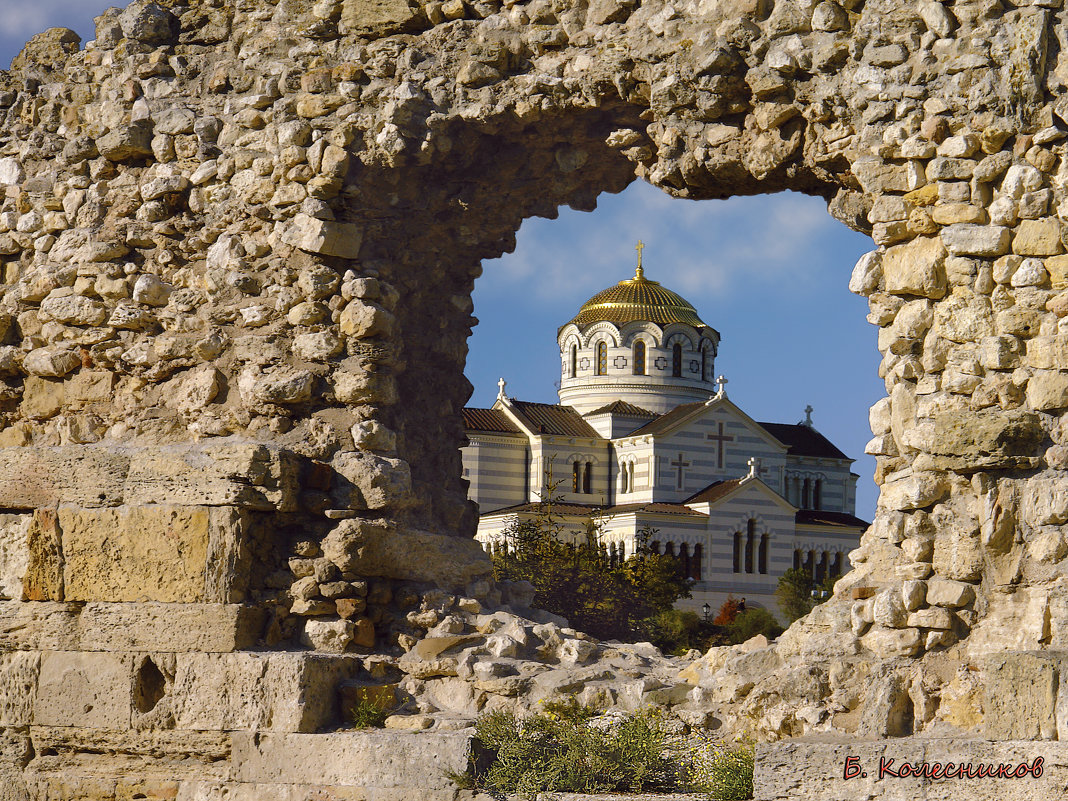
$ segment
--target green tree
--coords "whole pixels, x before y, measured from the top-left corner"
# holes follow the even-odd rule
[[[806,570],[799,568],[790,568],[780,577],[775,593],[780,608],[790,623],[807,614],[820,602],[813,598],[813,591],[820,593],[826,592],[828,597],[833,591],[834,584],[838,577],[829,577],[817,585]]]
[[[644,640],[646,621],[660,612],[670,609],[678,598],[689,597],[689,583],[681,574],[676,559],[651,553],[646,546],[653,531],[640,532],[637,552],[621,564],[612,565],[600,545],[598,525],[590,523],[577,543],[564,541],[562,523],[554,511],[555,502],[546,500],[533,518],[514,522],[503,534],[504,548],[493,549],[492,556],[495,578],[499,580],[529,580],[535,587],[534,605],[567,618],[572,625],[601,639]]]

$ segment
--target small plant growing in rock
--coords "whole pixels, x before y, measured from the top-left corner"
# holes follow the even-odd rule
[[[391,709],[396,705],[392,695],[361,688],[356,694],[349,713],[350,720],[356,729],[383,728]]]
[[[718,743],[705,736],[698,735],[697,743],[689,748],[684,758],[688,765],[688,779],[693,789],[706,793],[715,801],[744,801],[753,797],[754,787],[753,783],[755,748],[751,742],[742,741],[732,744]]]
[[[665,748],[665,736],[656,712],[639,712],[601,725],[593,718],[597,713],[572,702],[547,706],[544,712],[520,718],[509,712],[498,711],[481,716],[476,723],[476,748],[467,777],[452,777],[453,781],[495,793],[515,793],[531,799],[541,792],[652,792],[673,790],[677,787],[678,770]]]

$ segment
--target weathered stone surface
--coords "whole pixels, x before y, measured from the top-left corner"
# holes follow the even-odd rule
[[[1005,412],[984,410],[976,412],[947,412],[935,415],[932,420],[923,422],[904,436],[908,446],[942,457],[934,462],[937,467],[968,472],[987,468],[1018,465],[1020,459],[1030,457],[1046,436],[1038,416],[1032,412],[1014,410]]]
[[[147,505],[101,509],[87,509],[66,505],[60,507],[58,517],[61,534],[65,595],[67,601],[174,602],[196,603],[240,601],[244,593],[247,580],[246,523],[237,509],[165,505]]]
[[[907,244],[895,246],[887,250],[880,260],[886,291],[891,293],[939,298],[945,295],[947,286],[944,265],[946,249],[937,237],[918,237]]]
[[[152,603],[107,603],[91,602],[84,605],[78,616],[78,648],[86,651],[187,652],[223,653],[251,648],[262,638],[265,614],[262,609],[234,604]]]
[[[356,225],[322,220],[302,214],[295,217],[284,230],[282,234],[283,241],[308,252],[354,260],[359,254],[363,236],[362,229]]]
[[[314,732],[336,722],[336,691],[339,683],[354,678],[361,668],[357,657],[320,655],[305,653],[245,653],[225,654],[189,653],[178,655],[169,704],[178,728],[193,730],[229,730],[291,732]]]
[[[0,448],[0,509],[30,509],[53,506],[61,502],[90,506],[116,505],[122,502],[124,484],[129,466],[128,457],[123,453],[103,448],[70,446],[55,448]]]
[[[406,788],[447,789],[449,785],[446,773],[465,771],[471,736],[459,732],[424,734],[373,731],[369,732],[343,732],[315,737],[304,735],[263,735],[256,737],[240,734],[234,735],[234,761],[240,766],[235,777],[242,781],[266,782],[284,779],[289,782],[323,783],[351,787],[373,786],[385,789]],[[337,756],[326,764],[322,759],[324,750]]]
[[[40,670],[33,707],[33,724],[48,726],[74,726],[121,730],[130,728],[132,708],[132,660],[128,657],[116,654],[64,652],[47,652],[41,655]]]

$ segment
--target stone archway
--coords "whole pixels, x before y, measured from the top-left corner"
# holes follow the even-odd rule
[[[459,478],[460,410],[471,389],[462,376],[472,288],[481,261],[509,249],[524,217],[592,207],[598,195],[641,177],[675,195],[697,199],[791,189],[825,197],[835,217],[872,236],[879,249],[858,263],[850,288],[869,297],[879,332],[888,397],[872,409],[880,510],[836,596],[751,664],[728,713],[768,737],[822,729],[900,735],[904,692],[911,700],[910,724],[1002,738],[1047,736],[1058,729],[1055,700],[1033,699],[1035,728],[1000,710],[995,697],[1016,692],[1031,662],[1056,677],[1065,619],[1060,560],[1065,556],[1068,340],[1058,321],[1068,313],[1068,258],[1062,238],[1065,67],[1054,30],[1060,11],[986,3],[791,2],[485,2],[162,0],[100,17],[94,46],[81,51],[69,31],[37,36],[0,80],[0,252],[4,282],[0,305],[0,519],[16,557],[5,560],[5,615],[40,617],[15,643],[27,680],[12,706],[10,767],[30,760],[25,726],[260,728],[259,718],[189,706],[209,674],[231,685],[253,668],[231,651],[262,646],[375,649],[406,635],[393,624],[430,584],[496,602]],[[39,690],[75,673],[103,696],[129,678],[133,652],[158,650],[164,641],[174,658],[158,660],[162,694],[143,721],[119,701],[82,713]],[[264,659],[277,667],[292,655],[302,689],[358,671],[355,661],[310,662],[281,650]],[[322,702],[280,701],[295,731],[315,730],[329,715]],[[951,679],[945,665],[982,667],[987,692],[967,673]],[[997,650],[1051,652],[1007,657],[993,667],[982,660]],[[219,652],[217,673],[189,666]]]

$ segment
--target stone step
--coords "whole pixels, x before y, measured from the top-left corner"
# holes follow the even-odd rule
[[[943,801],[1046,801],[1065,797],[1068,792],[1068,743],[1052,741],[994,741],[973,739],[904,737],[877,741],[797,739],[757,746],[754,780],[754,798],[759,801]],[[977,771],[980,765],[1007,766],[1022,773],[1019,777],[942,777],[950,763]],[[941,766],[937,779],[911,774],[904,764],[917,768]],[[1029,767],[1025,776],[1021,764]]]

